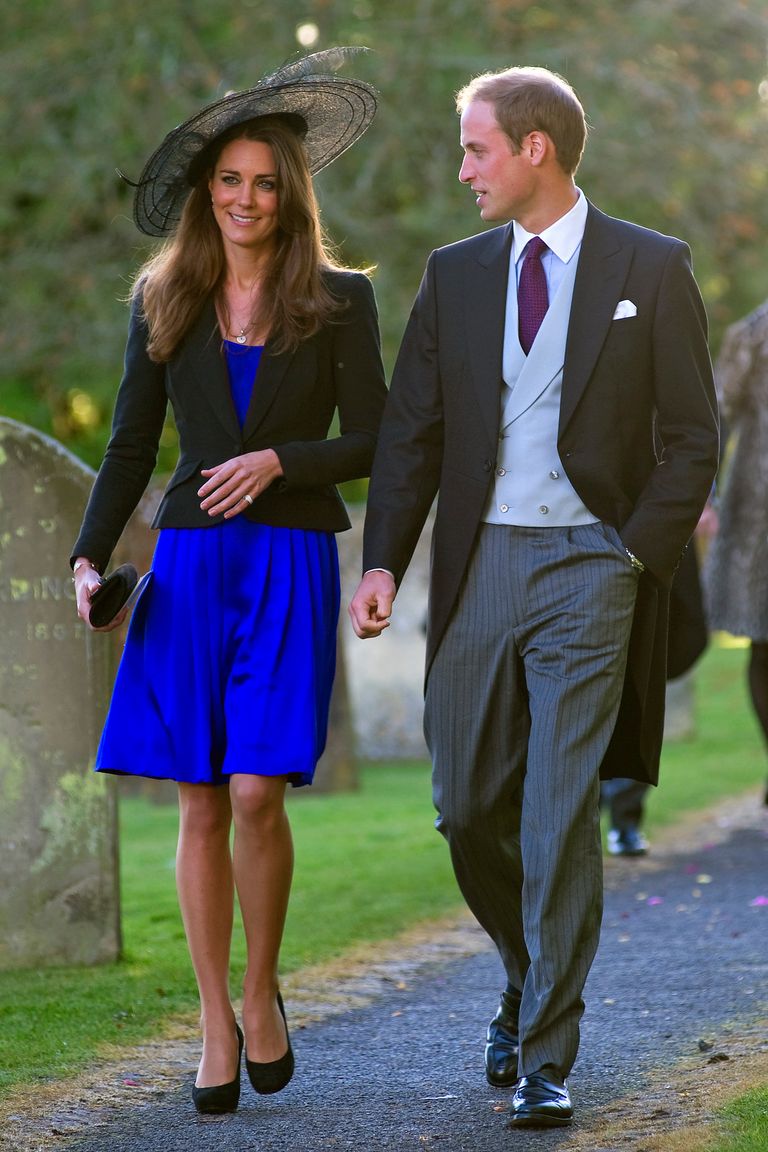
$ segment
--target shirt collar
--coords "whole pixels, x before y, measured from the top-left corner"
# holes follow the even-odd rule
[[[588,204],[582,191],[577,189],[578,199],[572,208],[550,226],[538,234],[556,256],[564,263],[568,263],[580,245],[584,233],[588,211]],[[519,260],[525,247],[534,234],[528,232],[515,220],[513,222],[515,263]]]

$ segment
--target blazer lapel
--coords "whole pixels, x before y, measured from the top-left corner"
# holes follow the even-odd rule
[[[506,300],[512,232],[512,224],[487,233],[487,242],[481,245],[476,255],[468,261],[464,290],[466,325],[470,373],[484,421],[492,441],[496,442],[499,432],[499,407],[502,382],[502,357]]]
[[[290,352],[277,354],[272,351],[272,342],[268,340],[263,351],[243,429],[243,437],[246,441],[254,432],[265,417],[279,389],[294,354]]]
[[[192,328],[179,357],[180,371],[192,379],[207,398],[214,414],[232,438],[239,440],[241,435],[236,412],[232,399],[225,359],[222,349],[221,337],[213,300],[209,298]]]
[[[269,340],[266,345],[259,366],[244,426],[241,431],[231,394],[225,356],[222,350],[220,333],[212,298],[205,303],[199,318],[193,326],[180,358],[186,372],[193,376],[197,385],[206,396],[216,417],[235,441],[249,438],[264,418],[276,395],[292,358],[293,353],[274,354]]]
[[[576,275],[566,346],[560,420],[561,432],[571,417],[588,382],[613,319],[614,310],[622,294],[633,256],[632,246],[623,247],[614,232],[610,220],[590,204]]]

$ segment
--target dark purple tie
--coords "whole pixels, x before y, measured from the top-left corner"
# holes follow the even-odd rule
[[[548,292],[546,278],[541,259],[548,246],[539,237],[535,235],[526,245],[518,288],[519,338],[521,346],[527,356],[548,308]]]

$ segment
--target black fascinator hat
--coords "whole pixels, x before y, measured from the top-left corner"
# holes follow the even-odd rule
[[[365,82],[334,75],[335,71],[352,55],[367,49],[338,47],[315,53],[288,64],[262,79],[251,89],[232,93],[210,104],[170,132],[147,162],[135,187],[134,220],[140,230],[150,236],[166,237],[174,230],[192,188],[201,174],[205,151],[218,136],[237,125],[261,116],[282,114],[303,139],[311,173],[319,172],[344,152],[366,131],[376,113],[377,99],[375,90]]]

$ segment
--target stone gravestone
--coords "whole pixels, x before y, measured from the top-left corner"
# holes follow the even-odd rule
[[[90,635],[75,613],[74,591],[67,562],[94,474],[52,439],[11,420],[0,418],[0,968],[53,964],[90,964],[116,958],[120,944],[115,790],[111,781],[96,775],[91,769],[111,683],[112,646],[104,636]]]

